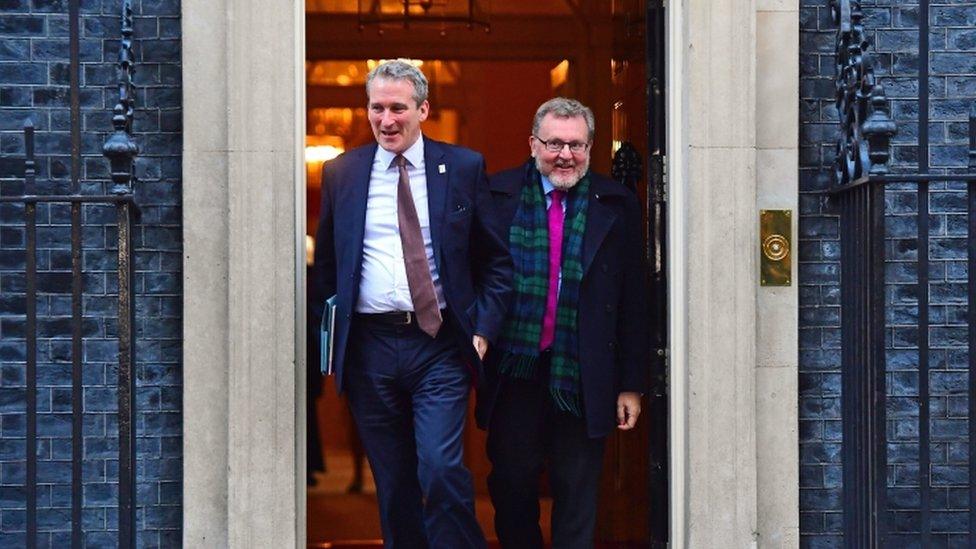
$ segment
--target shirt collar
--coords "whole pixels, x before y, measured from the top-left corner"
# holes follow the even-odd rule
[[[541,182],[544,195],[548,196],[555,188],[547,176],[541,174]]]
[[[412,167],[420,167],[423,163],[425,149],[423,135],[421,134],[415,143],[402,153]],[[380,146],[377,146],[376,158],[380,163],[380,165],[388,168],[392,165],[397,154],[389,151]]]

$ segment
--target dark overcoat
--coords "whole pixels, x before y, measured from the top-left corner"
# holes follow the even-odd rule
[[[589,437],[607,436],[616,426],[616,402],[618,394],[625,391],[646,392],[649,378],[651,341],[649,329],[648,284],[639,201],[632,191],[615,181],[591,172],[588,214],[582,249],[583,277],[581,283],[578,307],[578,334],[584,412]],[[507,235],[518,206],[522,187],[531,183],[534,166],[531,160],[525,165],[498,173],[490,177],[489,184],[499,225],[497,232]],[[487,427],[498,391],[504,381],[497,373],[495,366],[504,348],[490,351],[485,383],[478,395],[477,418],[480,427]]]

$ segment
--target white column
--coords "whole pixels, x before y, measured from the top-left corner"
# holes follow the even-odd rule
[[[759,208],[797,208],[796,144],[798,15],[795,6],[772,0],[686,0],[669,5],[669,134],[672,374],[672,450],[673,540],[676,547],[791,547],[797,545],[796,328],[796,276],[792,287],[773,290],[759,287]]]
[[[184,120],[184,517],[184,545],[188,547],[295,547],[304,545],[303,493],[304,453],[298,450],[304,419],[303,365],[298,363],[299,300],[304,250],[297,247],[303,203],[296,199],[303,174],[299,165],[302,131],[302,2],[275,3],[256,0],[183,0]]]
[[[797,254],[799,208],[798,199],[799,47],[799,13],[797,0],[757,0],[756,27],[756,133],[757,209],[790,209],[793,213],[792,286],[759,288],[757,304],[757,335],[756,411],[758,483],[758,530],[760,547],[797,547],[799,543],[798,350],[798,297]]]
[[[227,222],[228,196],[227,122],[225,108],[228,82],[226,76],[226,0],[201,1],[185,0],[182,4],[183,126],[183,239],[184,245],[183,284],[184,297],[183,400],[183,509],[183,545],[187,547],[227,547],[228,405],[227,399],[229,327],[227,312],[228,246],[229,239]]]

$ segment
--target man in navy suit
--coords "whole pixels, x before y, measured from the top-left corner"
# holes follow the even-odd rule
[[[639,201],[627,187],[589,171],[590,150],[595,132],[592,111],[573,99],[555,98],[538,107],[529,141],[532,158],[524,165],[491,176],[490,185],[500,222],[508,236],[515,269],[514,296],[498,345],[493,348],[487,382],[479,397],[479,423],[488,429],[487,451],[493,467],[487,482],[495,510],[495,528],[503,547],[541,549],[543,537],[539,527],[539,482],[543,468],[547,468],[553,500],[552,539],[553,548],[592,547],[598,489],[605,438],[614,429],[633,429],[641,410],[640,398],[648,383],[649,347],[647,293]]]
[[[462,437],[470,385],[482,379],[482,357],[499,335],[511,287],[511,259],[490,215],[492,204],[481,154],[423,137],[419,125],[428,117],[427,80],[415,66],[398,59],[376,66],[367,77],[368,116],[377,143],[352,150],[324,165],[321,209],[315,264],[326,296],[337,294],[333,365],[339,390],[345,391],[376,482],[386,547],[420,548],[427,547],[452,548],[485,547],[485,540],[474,514],[472,478],[462,461]]]

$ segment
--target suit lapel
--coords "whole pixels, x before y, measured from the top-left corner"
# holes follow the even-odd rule
[[[583,272],[585,276],[589,269],[598,250],[613,224],[617,214],[608,205],[603,203],[604,195],[607,191],[600,181],[594,178],[590,188],[589,208],[586,223],[583,247]]]
[[[353,265],[355,279],[358,280],[361,271],[365,225],[369,186],[373,161],[377,146],[375,145],[360,150],[361,154],[357,158],[351,159],[350,178],[348,189],[350,195],[347,200],[339,203],[349,205],[337,226],[349,226],[352,231],[348,241],[351,245],[347,248],[353,256],[348,264]],[[354,293],[358,294],[358,285],[357,283]]]
[[[427,187],[429,220],[432,244],[436,263],[440,270],[441,262],[440,252],[441,246],[442,230],[448,192],[449,175],[450,167],[446,161],[444,149],[439,142],[424,137],[425,159],[425,167]],[[444,166],[443,171],[440,166]]]

